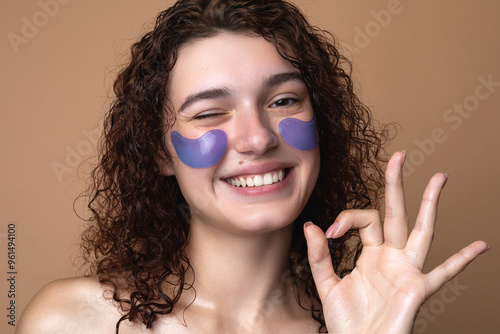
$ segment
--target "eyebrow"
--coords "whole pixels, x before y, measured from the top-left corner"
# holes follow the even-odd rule
[[[263,85],[265,89],[268,89],[279,85],[289,81],[299,81],[305,84],[305,82],[302,77],[302,75],[298,72],[290,71],[292,72],[286,72],[273,75],[265,79]]]
[[[228,97],[232,95],[230,89],[226,87],[217,88],[209,89],[194,93],[188,96],[184,101],[178,110],[179,114],[181,112],[189,106],[201,100],[210,99],[215,99],[224,97]],[[264,89],[269,89],[289,81],[295,80],[300,82],[305,83],[300,73],[291,71],[277,74],[269,76],[264,80],[263,85]]]
[[[214,99],[224,97],[228,97],[232,94],[229,89],[225,87],[210,89],[202,91],[189,95],[184,101],[177,112],[181,112],[190,105],[201,100],[208,99]]]

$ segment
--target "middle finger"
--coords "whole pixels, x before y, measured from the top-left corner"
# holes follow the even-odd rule
[[[406,156],[406,151],[401,152],[396,152],[391,158],[387,166],[385,179],[386,181],[386,188],[385,192],[386,196],[386,206],[384,225],[384,231],[385,243],[389,246],[399,249],[401,249],[405,247],[408,236],[408,220],[405,202],[402,169]]]

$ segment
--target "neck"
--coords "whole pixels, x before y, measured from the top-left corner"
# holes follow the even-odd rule
[[[288,268],[288,262],[292,231],[291,225],[275,231],[254,235],[245,235],[228,233],[209,225],[192,220],[190,240],[186,252],[194,271],[186,275],[186,282],[192,282],[197,295],[192,306],[199,306],[209,312],[214,312],[226,316],[230,314],[247,318],[243,321],[253,321],[248,319],[265,313],[269,314],[269,307],[274,312],[289,312],[297,307],[293,289],[283,280],[283,275]],[[193,300],[193,295],[186,294],[188,299]]]

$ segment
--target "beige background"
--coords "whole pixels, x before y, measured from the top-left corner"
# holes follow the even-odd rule
[[[428,270],[474,239],[486,239],[493,249],[472,264],[463,274],[426,303],[414,333],[495,333],[499,331],[498,316],[500,306],[498,253],[500,246],[498,214],[500,180],[498,173],[499,162],[500,86],[482,87],[481,80],[500,82],[500,2],[493,0],[465,1],[399,0],[354,1],[338,0],[296,0],[314,23],[335,33],[355,63],[355,71],[362,97],[382,122],[398,122],[402,128],[389,150],[407,149],[409,155],[406,182],[408,207],[411,217],[415,216],[426,180],[436,171],[449,172],[450,177],[440,204],[440,214],[434,246],[427,264]],[[78,177],[76,165],[92,156],[102,115],[109,102],[108,92],[118,65],[122,62],[129,46],[152,21],[158,12],[174,1],[151,1],[3,0],[0,4],[1,57],[0,104],[1,110],[0,137],[0,265],[5,276],[0,285],[0,332],[13,333],[12,327],[7,325],[7,224],[16,222],[16,318],[36,292],[50,280],[79,274],[70,256],[75,255],[80,223],[73,210],[73,199],[83,188],[86,164]],[[463,116],[450,109],[465,104]],[[82,212],[82,204],[77,204],[77,211]]]

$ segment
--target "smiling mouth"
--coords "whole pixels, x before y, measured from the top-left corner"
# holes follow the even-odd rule
[[[262,174],[257,174],[251,177],[249,175],[248,177],[244,176],[232,177],[224,180],[229,184],[235,187],[258,187],[267,185],[271,185],[275,183],[281,182],[286,176],[286,169],[281,169],[279,170],[273,171]]]

